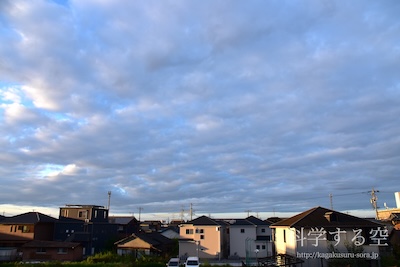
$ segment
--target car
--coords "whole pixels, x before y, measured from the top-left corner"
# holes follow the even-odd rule
[[[197,257],[188,257],[186,261],[185,262],[185,267],[200,267],[200,265],[199,258]]]
[[[168,267],[179,267],[179,258],[171,258],[166,265]]]

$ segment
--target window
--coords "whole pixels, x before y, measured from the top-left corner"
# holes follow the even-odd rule
[[[94,212],[94,217],[97,218],[98,211],[96,209]]]
[[[260,250],[260,245],[256,245],[256,249],[259,250]]]
[[[283,230],[283,238],[285,244],[286,242],[286,230]]]
[[[200,233],[200,234],[204,233],[204,229],[197,229],[196,227],[196,233]]]
[[[326,240],[329,241],[335,241],[335,234],[331,234],[330,232],[334,232],[336,230],[334,229],[326,229]]]
[[[30,232],[30,230],[28,226],[24,225],[20,225],[19,227],[18,225],[18,231],[19,229],[22,233],[26,233]]]
[[[67,254],[67,248],[58,248],[57,253],[60,254]]]
[[[38,249],[37,247],[36,253],[41,254],[45,254],[46,252],[46,248],[40,247]]]
[[[262,250],[265,250],[266,248],[266,246],[264,245],[262,245]]]
[[[13,232],[13,225],[11,225],[10,232]]]
[[[86,210],[84,211],[79,211],[78,213],[78,217],[81,218],[87,218],[87,211]]]
[[[263,227],[261,230],[262,233],[265,233],[266,231],[265,227],[264,229]]]
[[[200,235],[200,239],[204,239],[204,235]]]
[[[193,229],[186,229],[186,234],[193,234]]]
[[[241,233],[245,233],[245,229],[241,229],[240,231]]]

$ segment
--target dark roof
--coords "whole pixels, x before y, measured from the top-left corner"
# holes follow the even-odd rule
[[[252,223],[256,225],[264,225],[268,226],[272,223],[265,221],[264,221],[260,219],[253,216],[250,216],[246,218],[246,220],[251,222]]]
[[[47,241],[33,240],[23,245],[23,247],[35,248],[39,247],[54,248],[74,248],[80,245],[80,243],[70,242],[49,241]]]
[[[271,224],[276,223],[284,219],[285,219],[287,218],[272,217],[268,218],[264,221],[271,223]]]
[[[230,221],[230,225],[234,226],[238,225],[239,226],[250,225],[254,226],[254,224],[246,219],[235,219],[237,220],[232,220]]]
[[[280,221],[271,225],[271,227],[287,226],[296,228],[303,227],[307,228],[312,227],[343,227],[347,228],[352,227],[374,227],[381,226],[381,224],[373,222],[369,220],[364,219],[350,215],[325,208],[321,207],[315,207],[289,218]]]
[[[109,223],[112,223],[126,225],[132,222],[133,220],[133,223],[138,223],[137,219],[133,216],[109,216],[108,219]]]
[[[173,242],[172,240],[166,237],[159,233],[155,232],[150,232],[152,233],[147,233],[133,234],[130,236],[113,243],[117,245],[127,243],[133,240],[138,238],[149,244],[153,246],[157,246],[167,244],[169,244]]]
[[[81,205],[77,204],[66,204],[65,207],[60,207],[63,208],[96,208],[107,209],[103,206],[88,204]]]
[[[4,220],[6,217],[2,215],[0,215],[0,221]]]
[[[26,213],[10,217],[8,217],[1,221],[2,224],[35,224],[41,222],[48,223],[52,223],[57,222],[57,219],[41,213],[37,212],[28,212]]]
[[[221,225],[221,222],[219,222],[208,217],[204,215],[192,220],[185,223],[184,224],[201,225],[211,225],[209,226],[217,225]]]

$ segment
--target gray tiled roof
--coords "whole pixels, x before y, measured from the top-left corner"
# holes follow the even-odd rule
[[[46,223],[50,222],[52,223],[57,222],[57,219],[41,213],[37,212],[29,212],[10,217],[8,217],[1,221],[2,224],[24,224],[22,223],[29,224],[34,224],[40,222],[46,222]]]

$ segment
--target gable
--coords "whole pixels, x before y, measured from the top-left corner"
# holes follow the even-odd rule
[[[149,249],[153,246],[152,245],[139,238],[135,238],[135,239],[129,241],[121,244],[118,244],[118,247],[132,248],[139,249]]]

